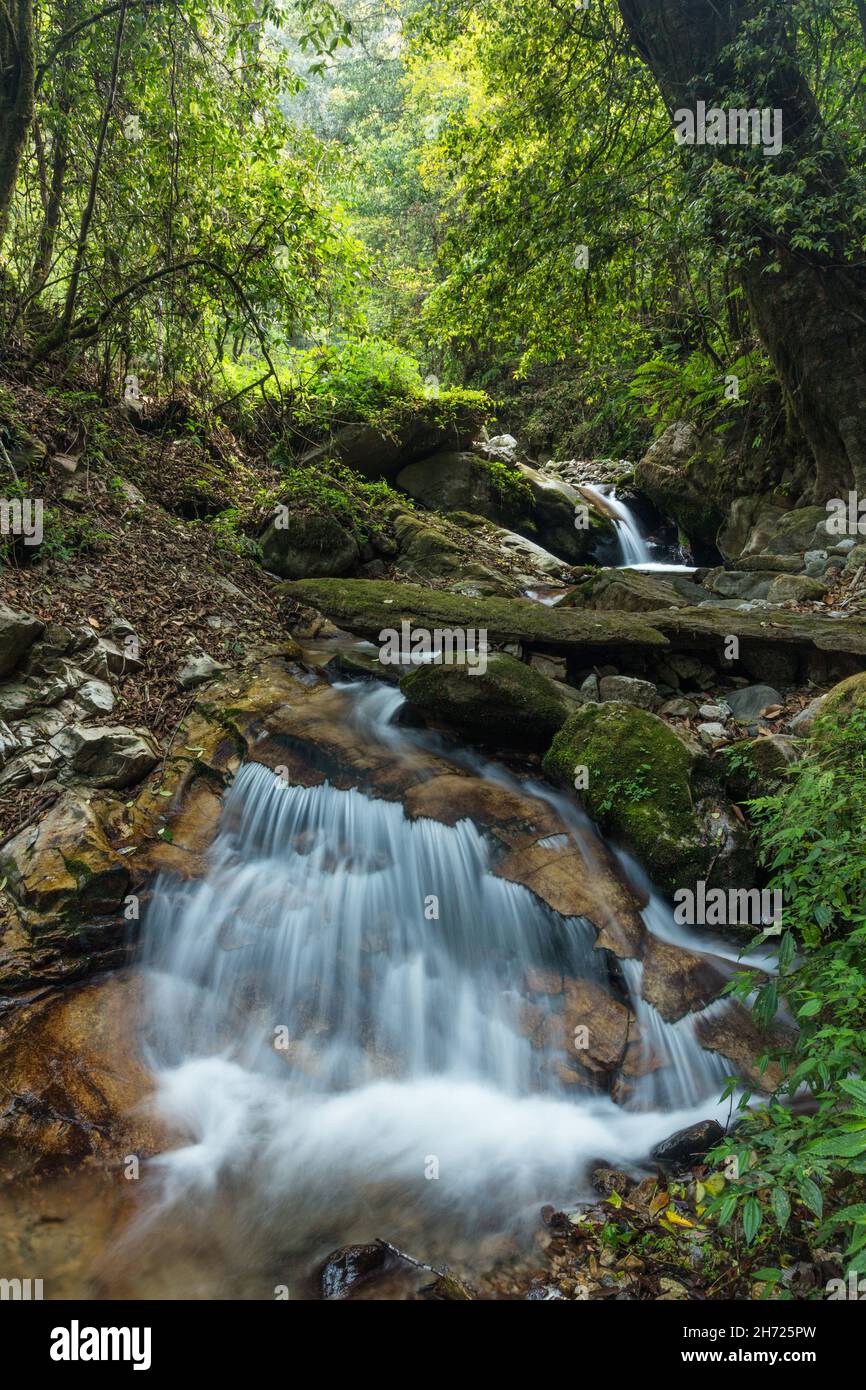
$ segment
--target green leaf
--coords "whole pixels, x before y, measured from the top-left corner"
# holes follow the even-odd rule
[[[747,1244],[751,1245],[763,1222],[763,1214],[759,1203],[755,1197],[749,1197],[744,1204],[742,1219],[745,1238]]]

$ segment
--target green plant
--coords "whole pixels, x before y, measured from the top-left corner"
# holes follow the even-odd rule
[[[804,758],[789,773],[778,793],[750,802],[772,888],[782,890],[784,931],[779,941],[778,976],[761,982],[752,1008],[759,1025],[768,1029],[783,999],[800,1029],[787,1057],[785,1076],[770,1104],[744,1118],[733,1137],[714,1153],[714,1159],[736,1162],[739,1176],[711,1205],[723,1225],[737,1219],[750,1245],[768,1223],[781,1236],[792,1222],[811,1224],[815,1241],[842,1240],[846,1269],[866,1272],[866,905],[866,707],[851,708],[835,708],[817,723]],[[747,971],[734,991],[745,998],[757,983]],[[792,1110],[789,1102],[802,1091],[810,1103]],[[763,1271],[770,1287],[779,1270]]]

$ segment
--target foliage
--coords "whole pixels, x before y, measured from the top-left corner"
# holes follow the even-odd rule
[[[748,1244],[760,1237],[776,1242],[794,1217],[811,1225],[813,1242],[843,1242],[845,1268],[866,1273],[866,907],[866,856],[862,851],[866,818],[866,708],[833,710],[817,723],[806,754],[777,793],[751,803],[772,888],[782,891],[785,930],[779,941],[779,976],[760,985],[754,1005],[756,1020],[768,1027],[783,999],[800,1029],[788,1061],[789,1073],[773,1103],[742,1120],[733,1136],[714,1157],[737,1160],[740,1176],[712,1205],[721,1222],[740,1221]],[[737,990],[744,997],[756,986],[748,971]],[[798,1096],[796,1109],[780,1103]],[[768,1274],[768,1287],[779,1281]]]
[[[411,500],[396,494],[385,482],[372,482],[337,460],[329,460],[313,468],[293,465],[287,468],[275,498],[294,512],[308,513],[315,516],[330,515],[345,525],[362,546],[373,535],[381,532],[388,509],[396,506],[405,511],[412,508]]]

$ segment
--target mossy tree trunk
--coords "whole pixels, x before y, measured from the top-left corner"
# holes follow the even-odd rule
[[[866,271],[854,219],[863,194],[830,137],[798,60],[788,0],[619,0],[619,9],[639,55],[652,71],[669,112],[695,107],[698,100],[724,108],[766,108],[782,111],[782,153],[769,160],[762,149],[735,145],[683,146],[683,156],[697,184],[705,186],[710,161],[721,161],[743,174],[742,187],[751,184],[747,253],[735,198],[719,199],[713,232],[735,261],[756,328],[774,364],[798,424],[816,459],[815,501],[822,504],[851,486],[866,494]],[[822,247],[797,242],[788,225],[770,224],[759,190],[772,199],[775,180],[780,204],[791,197],[792,177],[800,181],[794,202],[813,213],[814,238]]]
[[[0,242],[6,232],[20,164],[33,115],[35,71],[32,0],[10,0],[8,7],[4,6],[0,32]]]

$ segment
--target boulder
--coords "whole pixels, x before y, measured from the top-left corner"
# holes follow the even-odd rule
[[[457,511],[470,513],[508,525],[529,520],[534,509],[532,495],[517,468],[507,465],[491,466],[490,462],[476,454],[443,451],[423,461],[409,465],[398,474],[395,484],[426,508],[444,513]]]
[[[219,676],[226,668],[207,654],[202,654],[191,657],[182,667],[178,673],[177,679],[180,686],[187,690],[195,688]]]
[[[698,1017],[695,1024],[696,1034],[703,1047],[721,1054],[733,1064],[732,1071],[741,1076],[756,1090],[766,1093],[772,1092],[780,1085],[784,1075],[780,1062],[771,1061],[763,1069],[760,1060],[768,1054],[790,1052],[794,1039],[793,1029],[784,1025],[774,1024],[766,1034],[759,1030],[751,1013],[739,1003],[733,1002],[720,1011],[711,1011]]]
[[[32,615],[11,609],[7,605],[0,603],[0,678],[4,678],[18,667],[44,630],[44,624]]]
[[[491,653],[484,674],[464,664],[422,665],[404,676],[400,683],[401,691],[429,722],[443,723],[457,730],[474,741],[501,747],[545,749],[568,716],[571,707],[549,678],[505,653]]]
[[[722,469],[723,453],[720,442],[711,436],[703,437],[694,425],[686,421],[679,421],[669,425],[654,442],[635,468],[634,484],[649,497],[662,515],[673,518],[689,540],[713,545],[720,527],[725,520],[725,513],[713,498],[708,476],[717,474]]]
[[[604,831],[630,848],[659,886],[672,890],[690,886],[707,875],[712,864],[716,881],[722,884],[750,881],[755,866],[746,834],[720,792],[715,770],[693,746],[684,742],[662,719],[624,703],[590,704],[573,713],[556,736],[544,760],[544,768],[557,782],[572,787],[578,766],[588,770],[588,787],[580,792],[587,810]]]
[[[264,567],[285,579],[299,579],[342,575],[357,564],[360,554],[356,539],[331,515],[304,515],[292,513],[286,517],[272,520],[260,537],[260,545]]]
[[[355,1288],[384,1273],[396,1264],[396,1258],[382,1242],[373,1244],[347,1246],[332,1252],[324,1261],[319,1273],[319,1282],[322,1298],[326,1300],[340,1300],[348,1297]]]
[[[678,1131],[655,1146],[651,1152],[651,1158],[662,1166],[677,1171],[686,1170],[697,1164],[701,1163],[709,1152],[720,1144],[724,1138],[724,1130],[716,1120],[705,1120]]]
[[[308,451],[300,461],[300,467],[314,467],[335,458],[369,479],[394,479],[404,467],[417,460],[427,458],[442,450],[459,452],[470,445],[482,423],[483,405],[470,403],[446,410],[441,399],[412,402],[405,411],[401,420],[390,422],[388,432],[365,423],[352,423],[339,430],[327,442]]]
[[[642,997],[656,1009],[668,1023],[674,1023],[691,1012],[702,1010],[722,993],[732,973],[728,963],[714,956],[693,952],[648,934],[643,968]]]
[[[480,591],[496,593],[508,588],[507,582],[491,568],[467,558],[461,546],[430,523],[411,513],[398,513],[393,521],[399,552],[396,563],[397,570],[409,579],[425,581],[434,580],[446,581],[453,586],[464,582]]]
[[[582,607],[602,611],[644,612],[661,610],[668,607],[682,608],[698,602],[705,596],[699,587],[691,582],[675,584],[667,579],[655,574],[626,569],[606,569],[595,575],[590,575],[561,600],[564,607]]]
[[[778,787],[788,767],[797,761],[801,751],[801,743],[795,738],[777,734],[771,736],[739,741],[731,745],[728,751],[729,769],[725,776],[726,788],[735,801],[742,802],[769,794]]]
[[[599,681],[599,698],[601,702],[619,701],[649,710],[657,699],[656,687],[650,682],[626,676],[603,676]]]
[[[158,748],[147,730],[136,730],[118,725],[89,726],[74,725],[55,737],[55,745],[69,761],[72,771],[79,777],[99,787],[120,790],[131,786],[138,782],[155,767],[159,759]]]
[[[92,803],[84,798],[68,791],[36,825],[23,829],[0,849],[0,874],[8,879],[7,888],[24,922],[46,931],[52,924],[63,923],[73,928],[90,918],[116,913],[128,888],[129,874],[126,860],[113,849]]]
[[[783,575],[775,577],[766,594],[767,599],[772,603],[821,601],[830,586],[824,581],[803,575]]]
[[[726,702],[735,720],[742,723],[750,723],[759,718],[765,709],[783,704],[783,698],[779,692],[769,685],[758,684],[743,687],[726,695]]]

